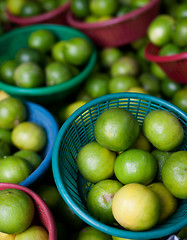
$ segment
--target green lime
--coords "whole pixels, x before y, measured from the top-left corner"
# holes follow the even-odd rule
[[[172,40],[174,43],[175,44],[179,47],[183,47],[187,46],[187,18],[182,18],[178,20],[177,20],[174,26],[172,33]]]
[[[150,152],[152,147],[151,143],[150,143],[144,135],[143,132],[142,128],[141,127],[139,133],[138,137],[134,143],[131,147],[131,149],[141,149],[145,151]]]
[[[64,82],[67,81],[72,78],[73,74],[72,74],[71,70],[67,64],[65,64],[58,62],[52,62],[48,64],[45,69],[46,77],[46,84],[47,86],[51,86],[59,84]]]
[[[160,14],[162,15],[157,16],[151,23],[148,28],[148,36],[150,41],[157,46],[162,46],[167,43],[171,40],[171,36],[172,28],[174,25],[175,20],[169,15],[164,14]]]
[[[123,54],[121,50],[118,48],[103,48],[100,53],[100,61],[102,66],[106,68],[110,68],[114,63],[115,62],[120,58],[121,58]]]
[[[170,151],[175,149],[182,142],[184,135],[184,130],[178,118],[171,113],[167,111],[161,110],[155,110],[153,111],[148,113],[145,117],[143,123],[143,131],[145,136],[158,150],[165,151]]]
[[[123,152],[118,155],[115,161],[114,168],[114,172],[116,177],[121,183],[125,184],[134,183],[138,183],[146,185],[152,182],[156,174],[157,169],[157,165],[156,161],[152,155],[148,152],[140,149],[131,149]]]
[[[10,145],[6,142],[0,139],[0,158],[3,158],[7,156],[11,155],[11,150]]]
[[[87,240],[91,239],[96,240],[111,240],[111,236],[105,233],[98,230],[97,229],[90,226],[87,226],[85,227],[79,232],[77,238],[75,239],[80,240]]]
[[[39,15],[42,13],[42,9],[40,3],[37,1],[26,1],[23,5],[20,12],[20,16],[23,17],[31,17]]]
[[[187,17],[187,3],[179,3],[181,4],[177,4],[177,5],[174,9],[174,15],[175,19],[183,18]]]
[[[48,240],[49,238],[49,234],[48,232],[44,227],[36,225],[32,225],[29,227],[24,231],[18,234],[16,234],[15,240],[22,240],[29,239],[42,240],[40,239],[44,240]]]
[[[185,112],[187,113],[187,88],[182,88],[184,89],[178,89],[180,90],[176,91],[172,98],[172,103],[176,105],[176,106],[180,108]]]
[[[65,60],[69,63],[78,66],[85,64],[89,59],[92,53],[92,47],[89,41],[83,38],[79,37],[75,37],[67,41],[64,47],[64,52]]]
[[[18,50],[15,56],[15,62],[16,60],[17,64],[19,64],[27,62],[32,62],[37,64],[40,65],[43,63],[44,57],[42,53],[36,49],[30,48],[20,48],[22,49]]]
[[[0,76],[2,81],[8,84],[13,85],[15,84],[14,79],[14,73],[17,67],[17,63],[13,60],[10,60],[5,62],[1,65],[0,72]]]
[[[118,8],[119,3],[117,2],[119,1],[107,0],[90,0],[90,1],[89,5],[91,13],[99,17],[104,16],[112,15],[115,14]]]
[[[112,213],[112,200],[116,192],[123,186],[122,183],[121,183],[116,180],[106,179],[108,180],[103,180],[95,184],[88,193],[87,202],[87,207],[92,216],[98,220],[106,224],[111,224],[115,223],[115,220]]]
[[[71,103],[66,106],[65,105],[64,113],[64,117],[66,121],[70,115],[80,107],[82,106],[87,102],[83,100],[80,101],[76,101]],[[62,108],[61,111],[63,110]],[[60,113],[62,114],[62,112]],[[62,117],[62,115],[60,116]]]
[[[77,165],[80,172],[87,181],[95,183],[105,179],[110,178],[113,176],[114,172],[114,162],[116,157],[116,153],[109,150],[103,147],[96,142],[91,142],[86,144],[86,145],[82,147],[77,156]]]
[[[41,8],[42,8],[44,12],[48,12],[53,10],[57,8],[58,6],[58,2],[55,0],[40,0]]]
[[[24,159],[17,156],[6,156],[8,157],[4,158],[0,161],[0,182],[9,183],[18,184],[24,180],[31,174],[32,170],[32,168],[30,164],[25,160]]]
[[[62,40],[63,41],[58,41],[57,43],[53,45],[52,50],[52,56],[55,61],[59,61],[60,62],[65,63],[64,51],[63,49],[66,43],[66,41]]]
[[[134,9],[138,8],[143,7],[148,4],[151,0],[133,0],[132,2],[132,6]]]
[[[33,151],[29,150],[21,150],[16,152],[15,151],[14,156],[22,157],[20,158],[22,158],[29,162],[29,163],[32,167],[34,171],[40,164],[41,164],[42,160],[41,156],[37,153]]]
[[[162,47],[161,48],[159,52],[159,55],[162,56],[168,56],[177,54],[181,52],[180,48],[174,44],[173,43],[169,43],[167,44]]]
[[[87,17],[87,15],[88,17],[90,13],[89,6],[89,1],[87,0],[72,0],[71,3],[71,10],[75,17],[82,19]]]
[[[159,181],[162,182],[162,168],[167,158],[170,156],[171,152],[159,151],[161,150],[156,149],[151,152],[151,153],[156,160],[157,162],[157,172],[156,176]]]
[[[21,64],[16,68],[16,69],[14,73],[14,78],[16,86],[26,88],[34,88],[43,86],[44,82],[44,73],[41,67],[38,65],[34,63],[30,62],[26,62]]]
[[[164,185],[165,184],[158,182],[156,182],[149,185],[148,186],[157,196],[159,199],[161,206],[161,212],[160,217],[158,221],[160,223],[161,223],[167,219],[176,211],[178,203],[176,198],[170,193]]]
[[[8,234],[0,232],[0,239],[3,240],[15,240],[15,234]]]
[[[151,73],[157,77],[162,80],[163,79],[167,78],[167,75],[166,74],[158,64],[154,62],[151,62],[150,67],[150,69]]]
[[[36,151],[37,152],[41,150],[45,147],[47,140],[47,138],[45,130],[39,125],[35,123],[26,121],[22,123],[21,123],[18,125],[12,130],[11,137],[13,144],[19,149],[23,150],[27,150]]]
[[[186,172],[187,166],[187,152],[185,151],[178,151],[173,153],[167,158],[167,159],[163,166],[162,171],[162,176],[163,182],[165,186],[171,194],[177,198],[182,199],[186,199],[187,197],[187,190],[186,186],[187,182],[187,176]]]
[[[160,93],[160,85],[161,83],[159,79],[154,75],[153,74],[144,72],[144,73],[141,74],[139,78],[140,83],[143,88],[152,95],[156,95]]]
[[[41,29],[42,30],[38,30],[31,33],[28,39],[28,46],[32,48],[36,49],[44,53],[45,53],[51,50],[56,41],[55,38],[54,34],[50,31],[49,30]]]
[[[164,95],[168,98],[170,99],[173,98],[174,95],[181,89],[181,85],[179,83],[175,82],[172,80],[168,78],[164,79],[161,83],[161,90]]]
[[[109,93],[125,92],[126,91],[132,87],[138,86],[139,84],[138,82],[134,77],[126,75],[127,76],[122,76],[124,75],[120,76],[119,76],[111,78],[109,82]]]
[[[92,99],[95,98],[105,95],[108,93],[109,78],[107,74],[103,73],[95,73],[88,78],[85,83],[85,90],[87,93]]]
[[[11,129],[18,125],[18,124],[22,122],[26,119],[27,115],[27,110],[24,104],[19,100],[15,98],[8,97],[0,101],[0,128],[7,129]]]
[[[113,63],[110,69],[110,73],[112,77],[114,77],[124,75],[136,76],[137,75],[139,70],[139,66],[137,60],[133,57],[127,56],[125,56],[118,59],[118,60]]]
[[[128,111],[124,109],[120,108],[114,108],[106,110],[97,118],[94,128],[94,132],[95,136],[97,142],[104,147],[116,152],[123,151],[129,148],[136,140],[138,136],[139,132],[139,125],[137,119]]]
[[[112,206],[112,210],[114,217],[119,224],[126,229],[132,231],[142,231],[147,230],[151,228],[158,223],[158,220],[160,216],[160,211],[161,209],[160,202],[157,196],[151,189],[144,185],[136,183],[132,183],[124,186],[115,194],[113,199]]]
[[[0,231],[3,232],[11,234],[19,233],[27,229],[31,224],[34,217],[35,209],[33,202],[29,195],[28,195],[24,192],[17,189],[6,189],[0,191]]]
[[[92,23],[97,22],[98,18],[99,17],[92,15],[87,16],[84,20],[86,23]]]
[[[14,15],[19,16],[21,12],[21,8],[22,8],[26,1],[27,0],[7,0],[7,7],[11,14],[12,13]]]

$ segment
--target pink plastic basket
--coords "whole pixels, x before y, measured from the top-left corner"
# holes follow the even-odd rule
[[[26,26],[36,24],[48,23],[53,24],[60,24],[65,25],[67,24],[66,19],[66,15],[68,11],[70,6],[70,2],[67,2],[61,6],[49,12],[44,13],[33,17],[25,18],[13,15],[7,10],[7,15],[10,21],[16,25],[22,26]]]
[[[158,55],[160,48],[156,46],[149,42],[146,46],[145,51],[145,55],[146,59],[152,62],[154,62],[158,64],[166,74],[166,75],[174,81],[180,83],[187,84],[187,52],[182,53],[170,56],[160,56]]]
[[[48,232],[49,234],[49,240],[57,240],[57,235],[55,223],[53,216],[51,212],[46,204],[35,192],[30,189],[26,187],[14,184],[6,183],[0,183],[0,191],[6,189],[17,189],[22,191],[29,195],[33,201],[33,202],[35,206],[35,216],[33,222],[33,224],[37,224],[44,227]]]
[[[137,9],[124,15],[125,16],[116,17],[106,21],[94,23],[86,23],[75,19],[70,9],[67,14],[67,23],[71,26],[80,30],[90,37],[96,44],[103,47],[116,46],[121,46],[132,42],[146,35],[148,26],[153,19],[157,16],[159,12],[160,0],[151,0],[148,4],[143,7]]]

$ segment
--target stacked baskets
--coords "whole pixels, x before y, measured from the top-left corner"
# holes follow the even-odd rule
[[[67,81],[57,85],[32,89],[22,88],[6,84],[0,81],[0,89],[12,96],[23,100],[28,110],[28,120],[38,124],[44,128],[47,134],[47,144],[45,148],[42,152],[43,161],[40,165],[31,175],[18,185],[0,183],[0,190],[11,188],[19,189],[27,193],[34,201],[37,208],[37,220],[49,231],[49,240],[57,240],[56,231],[53,217],[47,206],[34,192],[27,188],[41,179],[49,167],[52,159],[52,167],[54,179],[59,192],[66,203],[74,213],[89,225],[107,234],[121,238],[136,239],[152,239],[165,237],[178,231],[182,228],[187,225],[187,200],[181,200],[176,212],[166,221],[146,231],[131,231],[116,225],[107,225],[94,218],[89,212],[87,208],[87,195],[91,187],[90,183],[85,180],[80,173],[76,163],[76,159],[80,149],[88,143],[95,141],[94,130],[95,123],[99,116],[105,111],[112,108],[122,108],[127,110],[135,116],[141,127],[145,117],[150,112],[156,110],[163,110],[171,113],[178,118],[184,128],[185,136],[179,150],[187,151],[187,118],[186,113],[172,104],[160,98],[154,97],[147,94],[135,93],[119,93],[106,95],[90,101],[75,111],[65,122],[59,130],[56,122],[53,116],[43,107],[35,103],[50,105],[63,101],[66,97],[70,97],[93,71],[97,58],[97,53],[95,45],[99,47],[120,47],[129,44],[146,36],[148,27],[151,22],[159,13],[161,0],[150,0],[150,2],[144,6],[128,13],[123,16],[113,18],[107,21],[92,23],[87,23],[76,19],[73,15],[70,9],[70,2],[50,12],[33,17],[25,18],[14,16],[7,10],[8,19],[16,26],[20,27],[6,34],[0,38],[0,65],[13,58],[18,50],[27,46],[27,40],[29,35],[36,30],[43,29],[49,30],[55,35],[58,40],[68,40],[74,37],[81,37],[88,40],[92,44],[93,52],[85,67],[78,75]],[[145,51],[145,56],[148,60],[156,63],[166,72],[167,76],[179,83],[186,83],[187,75],[187,62],[186,64],[187,53],[183,53],[172,56],[163,57],[157,56],[159,48],[148,42]],[[62,24],[70,26],[61,26]]]

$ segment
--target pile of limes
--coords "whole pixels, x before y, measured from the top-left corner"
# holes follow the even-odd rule
[[[34,202],[28,194],[20,190],[8,188],[0,191],[0,240],[16,240],[33,239],[38,240],[40,239],[47,240],[49,239],[49,235],[47,231],[44,227],[37,225],[33,225],[33,220],[36,214]]]
[[[164,110],[156,110],[149,112],[145,117],[141,128],[138,121],[131,112],[122,108],[113,108],[103,111],[95,123],[94,128],[95,141],[88,143],[81,148],[77,156],[76,162],[78,168],[84,179],[94,184],[88,192],[87,201],[87,207],[92,216],[98,220],[106,224],[115,224],[117,223],[126,229],[134,231],[140,231],[147,230],[169,218],[177,210],[178,199],[187,199],[186,185],[187,181],[186,169],[187,165],[187,152],[176,150],[182,142],[184,138],[184,130],[182,125],[176,116],[169,112]]]
[[[176,6],[176,9],[174,13],[174,16],[167,14],[162,14],[156,17],[149,26],[148,29],[148,36],[150,41],[155,45],[160,47],[159,55],[162,56],[168,56],[173,55],[187,51],[187,15],[185,15],[187,11],[187,4],[180,4]]]
[[[73,14],[76,18],[80,19],[88,23],[105,21],[115,17],[118,17],[130,12],[136,9],[144,6],[150,2],[150,0],[129,0],[125,1],[121,0],[122,1],[104,0],[72,0],[71,3],[71,10]]]
[[[52,31],[43,29],[32,32],[29,36],[28,39],[28,47],[22,48],[17,51],[14,59],[9,60],[4,62],[1,66],[0,71],[1,81],[13,85],[24,88],[33,88],[57,85],[66,81],[67,81],[80,73],[78,72],[85,67],[83,66],[86,64],[92,53],[92,46],[88,40],[80,37],[75,37],[68,40],[64,40],[60,41],[56,39],[56,37]]]
[[[27,120],[27,109],[23,102],[15,98],[9,97],[5,99],[0,101],[0,182],[12,183],[17,184],[21,182],[27,178],[40,164],[42,160],[40,152],[45,146],[47,142],[47,138],[45,130],[39,125],[35,123],[31,122]]]
[[[25,17],[31,17],[35,16],[51,11],[68,2],[68,0],[38,0],[34,1],[26,0],[7,0],[7,7],[10,13],[16,16]]]

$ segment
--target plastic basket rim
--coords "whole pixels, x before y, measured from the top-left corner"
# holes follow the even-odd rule
[[[181,222],[177,224],[166,230],[167,229],[154,230],[154,228],[148,231],[136,232],[126,230],[118,229],[112,227],[100,222],[77,207],[74,201],[69,195],[67,191],[65,186],[61,180],[60,172],[58,166],[58,154],[59,148],[61,144],[61,139],[66,132],[69,127],[76,118],[81,114],[94,105],[99,104],[105,101],[108,101],[114,99],[118,99],[127,97],[137,98],[149,101],[149,100],[159,102],[179,113],[187,120],[187,114],[182,110],[171,103],[167,101],[157,97],[146,94],[140,93],[126,92],[121,93],[117,93],[109,94],[96,98],[85,104],[75,111],[65,122],[61,127],[59,131],[53,148],[52,159],[52,169],[55,182],[58,189],[60,193],[64,200],[73,211],[84,221],[91,226],[97,229],[110,235],[113,235],[119,237],[133,239],[145,239],[145,237],[148,239],[153,239],[169,235],[179,230],[183,227],[187,225],[187,218]],[[125,236],[123,235],[125,232]]]
[[[69,10],[66,17],[69,24],[79,29],[84,30],[89,30],[103,28],[109,26],[109,27],[113,25],[121,23],[132,19],[138,17],[145,12],[150,10],[150,8],[154,7],[155,4],[159,4],[160,2],[160,0],[151,0],[149,3],[142,7],[136,9],[122,16],[116,17],[113,18],[106,21],[94,23],[86,23],[76,19],[75,17],[74,19],[72,12]]]
[[[48,216],[50,220],[49,229],[48,228],[49,234],[49,240],[56,240],[56,231],[55,222],[52,214],[51,211],[47,205],[41,197],[35,192],[31,189],[28,188],[28,187],[15,184],[11,183],[0,183],[0,192],[1,190],[1,186],[4,189],[9,189],[7,188],[13,189],[17,189],[24,192],[30,196],[32,200],[40,206],[42,206],[42,209],[44,209]]]
[[[25,179],[21,182],[18,184],[26,187],[28,186],[35,182],[41,175],[49,167],[52,157],[52,151],[54,143],[53,141],[53,143],[48,150],[48,152],[47,154],[38,167]],[[27,108],[35,108],[39,109],[39,111],[43,113],[47,119],[49,119],[52,123],[53,127],[52,132],[53,130],[54,139],[54,141],[58,133],[58,126],[56,121],[52,114],[46,109],[40,105],[32,102],[26,101],[22,101]]]
[[[57,93],[68,90],[80,83],[83,82],[85,77],[87,77],[93,68],[96,61],[97,55],[96,47],[94,45],[90,39],[90,38],[80,31],[71,27],[62,25],[52,24],[35,24],[37,25],[32,25],[18,28],[11,31],[7,33],[3,36],[0,39],[0,44],[8,38],[11,38],[12,36],[16,36],[16,34],[24,33],[25,31],[43,29],[52,30],[54,29],[60,31],[60,30],[68,32],[72,32],[81,36],[88,40],[91,43],[93,51],[91,56],[88,62],[82,71],[76,76],[70,79],[65,82],[55,85],[51,86],[46,86],[38,88],[23,88],[15,86],[10,85],[0,81],[0,89],[3,90],[8,93],[13,94],[18,94],[21,96],[27,94],[25,95],[32,96],[38,96],[49,95],[55,93]]]
[[[160,63],[173,62],[183,60],[187,60],[187,52],[179,53],[174,55],[168,56],[160,56],[156,54],[156,55],[151,54],[149,50],[150,47],[160,48],[157,46],[156,46],[150,42],[149,41],[146,45],[144,52],[145,54],[146,59],[153,62]]]
[[[68,2],[64,4],[51,11],[43,13],[39,15],[31,17],[28,17],[28,18],[16,16],[10,13],[11,12],[7,9],[6,8],[6,12],[10,21],[17,24],[33,24],[39,22],[44,21],[57,16],[58,15],[66,11],[67,11],[70,6],[70,2]]]

